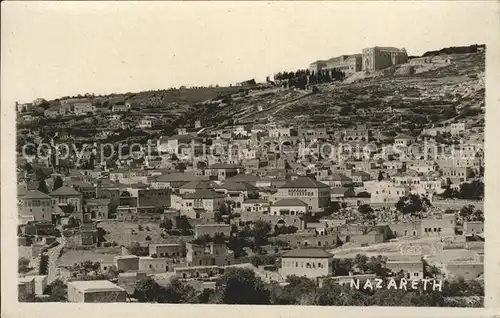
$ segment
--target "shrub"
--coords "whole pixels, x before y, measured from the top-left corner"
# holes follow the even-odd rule
[[[44,254],[41,257],[40,261],[39,270],[39,275],[47,275],[48,273],[48,265],[49,259],[48,255]]]

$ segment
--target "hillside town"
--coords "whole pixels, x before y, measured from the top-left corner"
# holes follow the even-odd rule
[[[182,87],[156,91],[98,96],[91,94],[17,104],[17,169],[19,300],[26,302],[129,302],[311,305],[444,306],[482,307],[484,298],[484,89],[485,46],[473,45],[467,53],[430,54],[412,58],[404,49],[388,47],[363,48],[362,52],[317,61],[296,72],[282,72],[262,83],[250,79],[227,87]],[[433,288],[405,288],[411,281],[428,284]],[[384,288],[371,287],[379,279]]]

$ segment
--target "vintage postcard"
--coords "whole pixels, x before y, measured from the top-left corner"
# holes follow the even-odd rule
[[[2,299],[2,317],[57,315],[154,316],[175,309],[175,316],[221,315],[274,316],[330,315],[336,311],[346,316],[370,315],[491,317],[500,306],[498,239],[498,171],[499,2],[333,2],[223,2],[201,3],[167,2],[8,2],[2,4]],[[261,305],[248,307],[223,305]]]

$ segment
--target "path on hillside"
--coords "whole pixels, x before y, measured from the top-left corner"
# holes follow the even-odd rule
[[[53,248],[49,249],[47,253],[49,258],[48,263],[48,271],[47,284],[49,284],[53,282],[59,275],[56,263],[59,257],[60,253],[64,246],[65,242],[64,236],[59,238],[57,238],[57,240],[59,244]]]
[[[280,102],[271,107],[268,108],[261,111],[252,112],[241,117],[237,120],[243,120],[247,118],[248,117],[256,115],[265,115],[272,112],[272,115],[276,114],[276,113],[285,108],[300,100],[313,94],[315,94],[311,92],[305,92],[304,94],[295,98],[291,100]]]

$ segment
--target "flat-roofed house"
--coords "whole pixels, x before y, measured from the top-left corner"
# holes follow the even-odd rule
[[[131,271],[138,270],[139,268],[139,257],[135,255],[122,255],[118,256],[114,256],[114,263],[117,269],[118,270],[125,271]]]
[[[269,213],[270,203],[268,200],[264,199],[246,199],[242,204],[242,212],[248,212],[265,213]]]
[[[289,182],[278,188],[278,191],[274,197],[275,201],[282,199],[297,199],[305,202],[310,210],[319,210],[328,207],[330,203],[330,187],[327,185],[314,179],[307,177],[299,177]]]
[[[181,215],[185,215],[190,218],[197,219],[206,219],[207,223],[213,222],[214,212],[218,212],[221,207],[224,203],[224,196],[212,190],[201,190],[193,193],[189,193],[182,195],[181,206]]]
[[[282,199],[273,203],[270,208],[270,215],[278,216],[287,215],[305,215],[308,211],[308,204],[298,199]]]
[[[190,243],[186,243],[186,260],[189,266],[215,266],[213,265],[221,266],[230,265],[234,264],[234,255],[233,251],[227,248],[225,244],[216,244],[212,242],[206,246]]]
[[[34,221],[39,222],[41,221],[52,222],[53,204],[52,199],[49,195],[45,194],[38,190],[32,190],[24,192],[26,193],[20,199],[20,205],[19,214],[24,217],[32,217]]]
[[[186,252],[185,251],[185,247],[183,244],[173,243],[168,243],[164,244],[149,244],[149,255],[151,256],[156,255],[156,257],[164,257],[178,259],[184,258]]]
[[[208,176],[210,180],[216,180],[223,181],[229,178],[233,177],[237,175],[242,171],[242,167],[238,166],[238,165],[222,163],[216,163],[212,165],[207,169],[205,171],[205,176]]]
[[[305,249],[294,249],[282,255],[280,272],[281,276],[286,277],[292,275],[303,276],[310,278],[315,278],[332,275],[333,271],[333,254],[331,254],[322,249],[310,248]]]
[[[424,278],[424,265],[422,261],[418,256],[413,260],[388,260],[386,263],[386,268],[390,270],[395,274],[402,272],[406,279],[419,280]]]
[[[216,185],[214,182],[206,180],[193,180],[179,187],[179,192],[180,194],[193,193],[199,190],[213,190]]]
[[[60,206],[73,206],[73,211],[72,216],[81,221],[82,222],[90,222],[90,213],[83,213],[82,204],[82,199],[83,197],[81,193],[70,187],[64,185],[48,194],[52,197],[54,204]]]
[[[126,290],[107,280],[97,280],[95,281],[76,281],[68,282],[68,289],[67,294],[69,302],[90,303],[99,303],[122,302],[127,302],[127,294]]]

